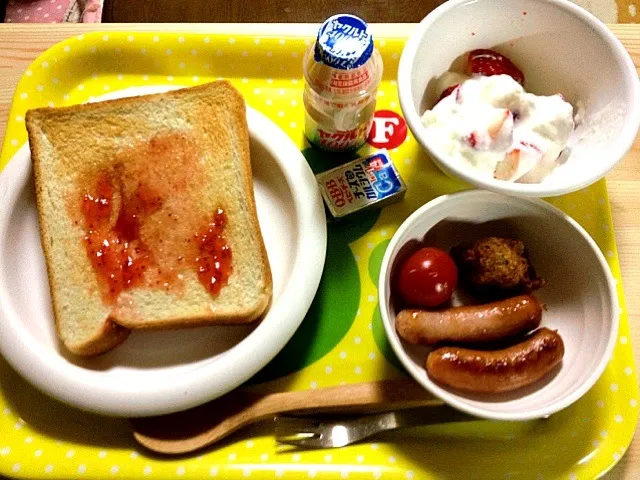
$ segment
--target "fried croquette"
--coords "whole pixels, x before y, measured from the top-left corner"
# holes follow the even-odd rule
[[[451,255],[459,269],[460,279],[467,287],[477,292],[494,296],[508,295],[518,293],[529,293],[542,287],[546,284],[545,280],[537,276],[534,269],[529,260],[524,243],[520,240],[496,237],[487,237],[470,244],[461,244],[451,249]]]

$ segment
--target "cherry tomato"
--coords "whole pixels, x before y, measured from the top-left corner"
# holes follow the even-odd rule
[[[419,307],[435,307],[448,301],[457,285],[457,267],[449,254],[438,248],[426,247],[420,249],[407,258],[401,266],[398,277],[398,290],[403,299],[411,305]]]

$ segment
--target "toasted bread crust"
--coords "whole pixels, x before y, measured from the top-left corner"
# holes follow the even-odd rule
[[[50,249],[50,244],[44,240],[49,237],[48,225],[44,220],[44,210],[40,205],[43,187],[40,161],[41,155],[39,143],[36,138],[39,127],[34,119],[38,114],[31,110],[26,112],[25,119],[33,167],[35,188],[36,190],[36,201],[41,237],[41,243],[46,260],[48,281],[56,326],[56,330],[60,339],[63,338],[59,319],[60,317],[60,303],[58,300],[58,293],[54,286],[53,274],[51,269],[49,260],[52,256]],[[82,350],[82,345],[78,347]]]
[[[31,110],[26,113],[25,118],[32,158],[36,193],[36,202],[41,235],[41,243],[46,260],[48,281],[58,336],[63,342],[66,348],[73,353],[82,356],[95,356],[107,352],[124,342],[130,333],[128,329],[105,318],[103,327],[98,334],[80,343],[72,343],[64,340],[65,336],[59,320],[62,314],[58,297],[58,291],[54,286],[53,274],[50,265],[50,260],[52,256],[49,243],[44,240],[51,237],[47,223],[44,218],[44,209],[40,207],[39,202],[41,202],[43,185],[41,167],[42,169],[40,145],[36,138],[39,127],[34,119],[39,114]]]
[[[130,330],[108,319],[104,323],[102,329],[93,337],[87,339],[81,343],[77,344],[67,342],[65,345],[72,353],[83,356],[96,356],[105,353],[119,345],[126,340],[129,335]]]
[[[269,303],[270,297],[264,295],[260,302],[255,308],[225,313],[216,312],[215,317],[209,316],[197,316],[169,317],[154,321],[153,324],[133,322],[129,322],[126,318],[119,318],[116,316],[109,316],[108,320],[126,330],[169,330],[187,328],[193,328],[208,325],[237,325],[246,324],[254,322],[261,317]]]
[[[28,111],[25,118],[32,155],[36,188],[36,198],[40,223],[42,245],[46,260],[52,301],[58,334],[68,349],[78,355],[91,356],[106,352],[123,342],[127,337],[131,329],[168,329],[217,324],[225,325],[250,323],[262,316],[270,301],[272,294],[272,277],[265,246],[261,234],[257,216],[253,189],[249,143],[249,139],[244,100],[238,91],[227,81],[222,81],[190,88],[141,97],[129,97],[104,102],[51,109],[43,108]],[[196,93],[207,93],[213,89],[224,92],[226,101],[230,102],[229,112],[234,116],[233,122],[240,127],[234,130],[238,142],[231,147],[238,150],[241,158],[242,180],[248,204],[247,213],[252,230],[259,235],[260,257],[254,259],[264,273],[263,277],[264,283],[259,300],[250,308],[213,308],[210,315],[205,314],[176,316],[169,316],[149,322],[140,322],[118,315],[117,310],[111,312],[103,319],[103,325],[96,334],[81,341],[70,341],[62,330],[60,319],[64,314],[53,274],[52,263],[54,262],[51,247],[45,239],[54,238],[56,232],[50,231],[42,204],[45,186],[44,177],[47,173],[43,158],[46,154],[42,149],[42,136],[46,136],[41,122],[52,114],[101,111],[106,108],[130,105],[144,104],[149,97],[175,98]]]
[[[262,238],[262,234],[259,226],[252,180],[252,172],[250,152],[249,133],[246,116],[246,108],[244,100],[240,94],[230,83],[225,81],[226,84],[233,93],[237,106],[234,110],[237,120],[242,127],[240,130],[242,137],[239,142],[239,147],[242,151],[244,174],[244,187],[247,192],[250,205],[249,211],[251,212],[250,219],[253,229],[260,235],[261,255],[260,260],[265,271],[267,280],[264,293],[261,304],[251,316],[248,311],[244,314],[252,320],[247,320],[242,323],[248,323],[255,320],[263,314],[269,303],[272,296],[272,275],[264,242]],[[236,317],[236,321],[240,320]]]

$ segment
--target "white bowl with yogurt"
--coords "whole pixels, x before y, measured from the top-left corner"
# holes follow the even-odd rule
[[[633,62],[622,45],[604,24],[583,9],[566,0],[450,0],[433,11],[413,31],[405,47],[399,64],[398,85],[401,106],[408,125],[417,140],[443,172],[481,188],[511,195],[538,197],[562,195],[588,186],[601,178],[618,163],[630,148],[640,126],[640,84]],[[492,49],[508,57],[525,74],[524,92],[517,92],[517,82],[495,77],[475,77],[461,84],[462,97],[453,94],[437,102],[443,88],[441,77],[447,70],[460,71],[461,58],[474,49]],[[515,112],[502,125],[499,112],[502,107]],[[531,105],[522,118],[513,106]],[[513,168],[514,151],[520,161],[519,170]],[[482,86],[473,83],[486,82]]]

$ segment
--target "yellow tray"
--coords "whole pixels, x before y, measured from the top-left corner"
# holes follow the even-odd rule
[[[199,456],[165,459],[135,448],[126,420],[101,417],[72,409],[43,395],[24,382],[0,357],[0,475],[25,478],[337,478],[375,479],[460,478],[592,479],[606,472],[621,458],[631,440],[638,418],[638,385],[630,342],[627,315],[621,311],[619,340],[611,362],[596,386],[577,403],[547,420],[521,423],[481,422],[410,429],[382,436],[374,443],[364,443],[336,450],[291,452],[277,447],[268,425],[246,430]],[[244,95],[249,105],[271,117],[302,149],[315,170],[327,169],[331,162],[305,147],[301,128],[303,124],[301,57],[311,39],[166,33],[95,33],[68,39],[47,51],[28,68],[16,91],[0,160],[1,169],[27,140],[23,119],[27,108],[75,104],[124,87],[154,84],[193,85],[222,77],[230,79]],[[270,380],[254,388],[269,390],[321,388],[338,384],[404,376],[386,341],[376,306],[376,279],[384,248],[398,226],[416,207],[441,194],[469,188],[441,174],[410,137],[391,154],[409,188],[404,201],[377,213],[368,213],[352,223],[330,226],[325,271],[319,292],[300,330],[284,350],[253,382]],[[617,280],[621,306],[624,302],[605,180],[586,189],[551,201],[585,226],[605,254]],[[395,79],[403,41],[376,39],[386,65],[377,108],[399,111]]]

